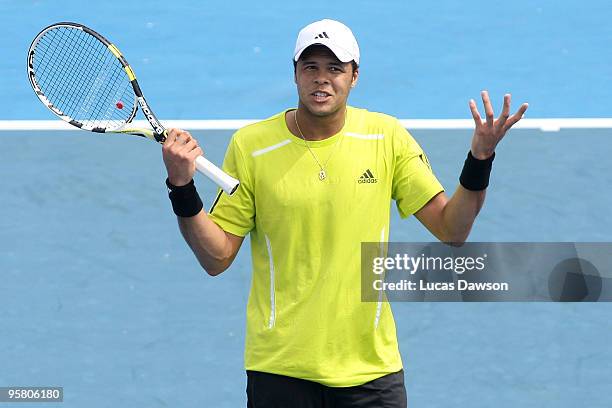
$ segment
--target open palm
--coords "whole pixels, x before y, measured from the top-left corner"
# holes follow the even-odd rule
[[[494,113],[489,96],[487,91],[481,91],[481,96],[485,110],[486,120],[483,121],[477,107],[476,102],[472,99],[469,103],[470,108],[475,124],[475,129],[472,141],[471,150],[474,157],[481,160],[488,158],[493,154],[497,145],[503,138],[508,130],[521,119],[528,107],[528,103],[523,103],[520,107],[517,112],[510,116],[511,95],[507,93],[504,97],[504,101],[501,115],[495,120]]]

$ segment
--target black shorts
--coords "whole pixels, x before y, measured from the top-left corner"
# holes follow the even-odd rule
[[[407,408],[407,399],[404,381],[404,375],[403,370],[396,373],[389,374],[359,386],[347,387],[329,387],[315,382],[279,375],[247,370],[247,408],[403,408]]]

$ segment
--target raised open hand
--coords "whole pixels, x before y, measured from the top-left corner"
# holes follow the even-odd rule
[[[494,152],[497,145],[505,135],[510,128],[521,119],[528,107],[528,103],[523,103],[520,107],[517,112],[510,116],[510,111],[511,95],[507,93],[504,97],[504,102],[501,115],[495,120],[494,113],[489,96],[487,91],[481,91],[481,95],[485,110],[486,120],[483,122],[477,107],[476,102],[472,99],[469,104],[472,115],[475,122],[475,129],[472,141],[471,148],[472,155],[476,158],[481,160],[489,158]]]

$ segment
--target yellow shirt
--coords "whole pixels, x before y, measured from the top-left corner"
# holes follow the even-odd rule
[[[389,231],[391,198],[395,200],[402,218],[413,214],[443,189],[431,170],[422,149],[394,117],[348,106],[345,126],[339,133],[325,140],[307,142],[320,162],[326,165],[327,178],[319,180],[320,168],[301,138],[294,136],[287,128],[285,118],[286,111],[237,131],[231,139],[222,169],[242,182],[234,196],[219,194],[208,215],[225,231],[240,236],[250,233],[253,270],[252,284],[248,301],[245,364],[246,369],[289,376],[340,387],[359,385],[401,369],[402,364],[397,342],[395,325],[389,303],[361,302],[360,243],[386,241]]]

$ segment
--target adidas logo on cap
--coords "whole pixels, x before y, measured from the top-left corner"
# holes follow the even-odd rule
[[[371,171],[370,169],[367,169],[360,177],[357,182],[361,184],[364,183],[377,183],[378,181],[374,176]]]

